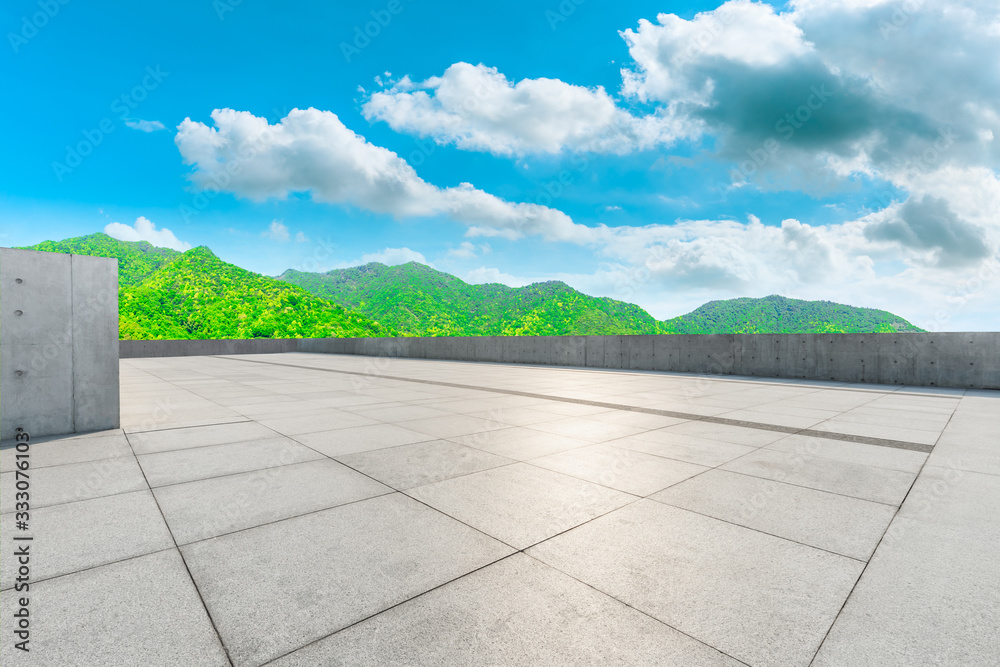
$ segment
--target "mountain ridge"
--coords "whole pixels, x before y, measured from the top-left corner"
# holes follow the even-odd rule
[[[408,335],[567,335],[658,334],[658,325],[655,319],[639,306],[605,297],[588,296],[560,281],[547,281],[516,288],[497,283],[478,285],[469,284],[457,277],[416,262],[392,266],[376,263],[319,273],[311,273],[287,270],[277,278],[298,285],[321,297],[330,299],[385,323]]]
[[[303,289],[222,261],[206,246],[199,246],[183,252],[155,247],[144,241],[134,242],[120,241],[99,233],[56,242],[46,241],[26,249],[114,257],[119,260],[119,337],[124,340],[182,339],[281,338],[393,335],[395,331],[341,306],[315,296]]]
[[[461,315],[443,323],[441,318],[456,310],[482,310],[482,302],[490,300],[521,301],[530,300],[526,293],[557,299],[573,300],[576,307],[608,312],[611,318],[569,318],[559,326],[533,332],[539,335],[722,333],[844,333],[922,331],[903,318],[884,310],[856,307],[829,301],[807,301],[776,295],[710,301],[689,313],[659,322],[639,306],[604,297],[587,296],[561,281],[545,281],[517,288],[495,283],[471,285],[454,276],[417,262],[394,266],[373,262],[365,265],[314,273],[286,270],[277,278],[302,286],[315,294],[331,299],[391,325],[408,335],[452,335],[448,331],[460,327],[466,335],[517,335],[530,325],[520,326],[493,322],[491,326],[480,323],[474,331],[461,327]],[[435,297],[431,324],[400,312],[403,303],[413,304],[428,301],[428,292],[434,289],[452,291]],[[630,317],[629,326],[614,326],[615,318]],[[524,313],[524,319],[533,320],[534,314]],[[419,285],[420,276],[429,278]]]
[[[558,279],[515,288],[499,283],[474,284],[416,261],[390,267],[378,262],[320,273],[301,272],[290,268],[277,277],[260,275],[221,260],[205,245],[182,252],[152,245],[144,241],[126,242],[98,233],[57,241],[44,241],[27,249],[115,257],[119,260],[120,336],[126,339],[372,336],[581,335],[637,335],[648,334],[894,332],[921,330],[891,312],[824,301],[804,301],[776,295],[710,301],[687,314],[660,322],[637,304],[584,294]]]

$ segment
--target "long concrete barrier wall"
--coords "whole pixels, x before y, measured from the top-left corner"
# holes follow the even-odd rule
[[[903,334],[762,334],[518,337],[345,338],[194,341],[121,341],[121,358],[169,356],[303,352],[486,362],[493,362],[787,378],[902,385],[999,389],[1000,385],[1000,333],[911,333]]]
[[[160,357],[216,355],[255,354],[294,352],[299,350],[300,339],[228,339],[224,340],[120,340],[119,358],[137,358]]]

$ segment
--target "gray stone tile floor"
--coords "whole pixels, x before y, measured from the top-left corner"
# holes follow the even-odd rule
[[[133,359],[121,361],[122,429],[67,437],[38,438],[30,447],[32,491],[32,652],[16,651],[12,631],[17,563],[9,535],[16,534],[15,450],[0,445],[0,661],[4,665],[753,665],[823,666],[996,665],[1000,621],[1000,436],[1000,392],[677,374],[290,353],[278,355]]]

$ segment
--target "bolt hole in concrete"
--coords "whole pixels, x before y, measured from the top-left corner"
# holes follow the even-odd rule
[[[23,371],[19,370],[18,369],[15,373],[15,375],[20,377],[21,376],[23,375]]]
[[[23,282],[23,280],[19,278],[18,278],[14,281],[18,284],[22,284]]]
[[[24,313],[20,310],[17,310],[14,312],[15,316],[20,316]]]

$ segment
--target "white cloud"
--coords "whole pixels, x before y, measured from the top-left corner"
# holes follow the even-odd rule
[[[292,111],[275,126],[247,112],[222,109],[211,112],[216,128],[186,119],[180,124],[175,141],[186,164],[195,167],[189,177],[198,188],[225,191],[257,201],[285,197],[294,192],[309,192],[316,201],[353,205],[372,212],[402,217],[446,216],[477,230],[479,234],[516,238],[537,233],[550,240],[570,239],[580,227],[561,211],[534,204],[508,202],[466,183],[442,189],[421,179],[408,163],[389,150],[373,145],[344,126],[334,113],[312,109]]]
[[[377,262],[391,266],[405,264],[411,262],[416,262],[427,265],[431,265],[424,255],[407,247],[400,248],[386,248],[379,252],[366,254],[361,257],[360,261],[348,264],[348,266],[354,266]]]
[[[934,169],[947,164],[990,166],[1000,165],[1000,145],[986,139],[1000,133],[1000,82],[991,69],[976,64],[1000,62],[1000,4],[976,1],[925,0],[907,5],[869,0],[796,0],[787,12],[747,0],[733,0],[687,21],[671,14],[659,14],[656,24],[642,19],[636,29],[622,32],[634,62],[622,70],[624,95],[664,106],[669,115],[712,136],[719,156],[747,166],[747,177],[761,187],[816,190],[837,185],[852,174],[891,180],[908,163],[918,162],[947,135],[946,150],[936,150]],[[755,166],[749,159],[755,155],[764,156]]]
[[[777,14],[769,5],[742,0],[731,0],[713,11],[698,13],[690,22],[672,14],[658,14],[656,24],[642,18],[636,30],[629,29],[620,32],[636,65],[622,70],[624,93],[645,100],[674,102],[678,100],[708,102],[713,88],[711,79],[695,67],[698,62],[716,59],[753,67],[775,66],[808,53],[812,48],[790,16]]]
[[[861,221],[817,229],[818,239],[848,233],[861,252],[884,255],[922,275],[931,266],[952,270],[975,269],[1000,246],[1000,146],[986,139],[1000,132],[1000,80],[975,63],[1000,62],[1000,6],[989,2],[930,0],[904,5],[876,0],[795,0],[784,13],[762,3],[735,0],[688,20],[665,14],[622,33],[634,62],[623,70],[623,92],[628,96],[661,104],[714,137],[718,156],[735,162],[734,186],[823,192],[859,176],[893,185],[904,199]],[[731,272],[752,275],[753,257],[774,259],[773,248],[762,247],[740,260],[732,256]],[[721,241],[710,236],[683,244],[688,255],[699,242],[723,255],[740,249],[716,247]],[[700,257],[695,263],[678,256],[678,268],[704,268],[713,261]],[[740,233],[751,246],[761,233]]]
[[[638,117],[620,108],[603,87],[587,88],[548,78],[526,79],[513,83],[494,67],[458,62],[447,68],[443,74],[417,83],[406,77],[387,89],[372,94],[362,107],[366,119],[386,121],[395,131],[433,138],[438,144],[453,144],[462,149],[488,152],[499,155],[552,154],[564,151],[587,151],[622,154],[670,143],[687,132],[685,128],[662,113]]]
[[[521,287],[538,281],[528,278],[520,277],[505,273],[496,268],[483,266],[469,272],[464,277],[465,282],[472,284],[479,284],[498,283],[506,285],[510,287]]]
[[[461,243],[458,247],[449,249],[446,256],[461,259],[469,259],[477,257],[481,249],[481,248],[470,242],[466,241]],[[489,244],[483,244],[482,248],[489,248]]]
[[[183,252],[193,247],[188,243],[180,241],[171,230],[165,228],[157,230],[156,225],[145,217],[139,216],[132,226],[116,222],[108,223],[104,229],[104,233],[118,240],[133,242],[138,241],[146,241],[155,246],[169,248]]]
[[[282,221],[275,219],[270,224],[267,230],[261,233],[261,236],[277,242],[286,242],[290,240],[290,234],[286,225],[284,225]]]
[[[304,243],[309,241],[309,239],[305,233],[301,231],[298,231],[295,236],[295,243]]]
[[[165,125],[159,121],[150,121],[138,119],[126,119],[125,123],[127,127],[148,133],[166,129]]]
[[[983,257],[971,258],[981,251],[975,231],[946,224],[955,210],[941,209],[938,201],[917,200],[918,210],[906,212],[902,203],[859,219],[831,225],[808,225],[789,218],[779,225],[766,225],[752,215],[747,223],[728,220],[681,220],[671,225],[635,227],[595,228],[585,242],[608,262],[599,272],[586,276],[561,276],[563,280],[587,293],[639,303],[661,318],[676,316],[709,299],[778,294],[796,298],[830,300],[853,305],[889,310],[924,328],[935,330],[983,329],[983,322],[996,321],[989,308],[997,309],[1000,290],[1000,257],[993,242]],[[967,246],[975,250],[964,263],[953,261]],[[880,235],[887,221],[902,221]]]

